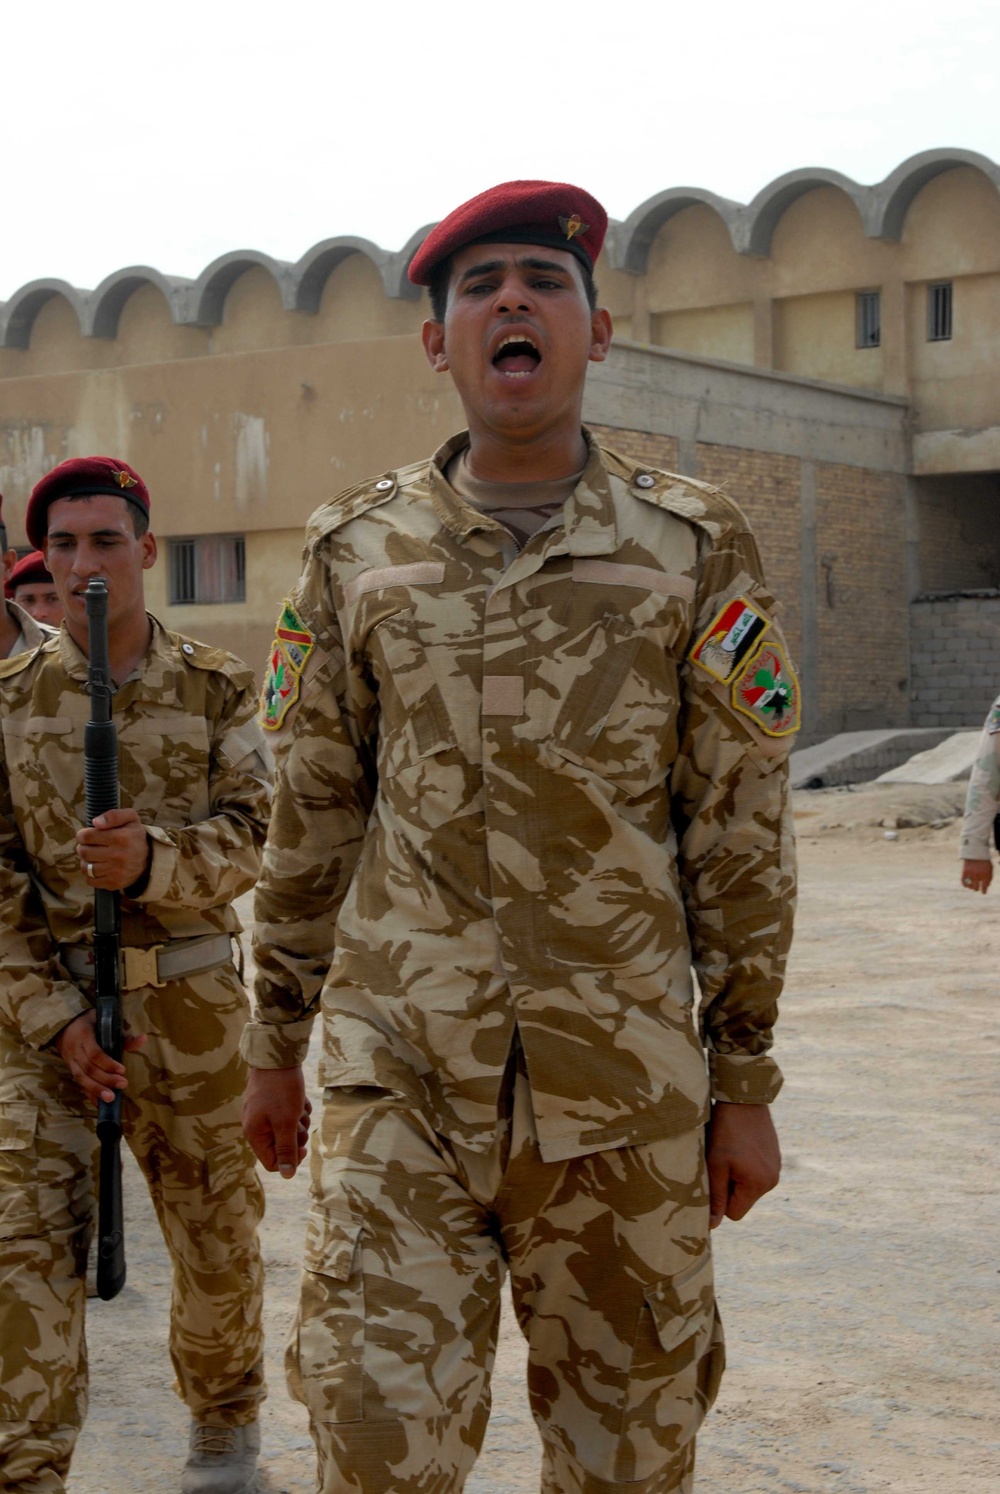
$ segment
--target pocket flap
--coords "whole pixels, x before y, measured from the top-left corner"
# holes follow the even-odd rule
[[[668,1354],[687,1340],[709,1329],[714,1319],[714,1277],[711,1250],[706,1250],[693,1264],[678,1274],[653,1283],[645,1288],[645,1296],[652,1315],[663,1352]]]
[[[304,1252],[304,1267],[308,1271],[343,1281],[349,1280],[353,1272],[355,1257],[362,1228],[361,1222],[349,1215],[342,1217],[330,1214],[326,1209],[311,1208],[308,1216]]]
[[[37,1123],[38,1107],[25,1102],[2,1102],[0,1106],[0,1149],[5,1151],[26,1150],[31,1146],[35,1133]]]

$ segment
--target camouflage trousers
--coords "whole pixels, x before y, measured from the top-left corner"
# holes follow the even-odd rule
[[[231,965],[158,988],[143,988],[122,997],[129,1029],[150,1034],[145,1047],[125,1057],[130,1087],[124,1092],[123,1123],[128,1144],[145,1176],[174,1270],[169,1345],[177,1392],[196,1417],[234,1424],[252,1421],[263,1396],[261,1317],[263,1272],[256,1230],[263,1213],[263,1193],[239,1123],[245,1072],[236,1047],[247,1016],[247,997]],[[86,1414],[85,1274],[88,1245],[95,1223],[95,1115],[54,1050],[31,1051],[0,1026],[0,1490],[62,1491],[78,1429]],[[145,1351],[142,1344],[122,1344],[126,1356]]]
[[[322,1494],[444,1494],[461,1489],[481,1447],[488,1417],[503,1278],[508,1268],[517,1318],[528,1344],[528,1395],[541,1440],[543,1494],[691,1494],[696,1432],[714,1398],[725,1361],[708,1238],[708,1201],[702,1131],[556,1163],[540,1161],[526,1076],[518,1069],[491,1153],[476,1154],[442,1139],[407,1101],[382,1089],[327,1089],[312,1161],[313,1189],[300,1308],[286,1360],[291,1393],[308,1407]]]

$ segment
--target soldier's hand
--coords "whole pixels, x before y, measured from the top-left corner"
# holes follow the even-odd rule
[[[967,859],[962,861],[962,884],[965,888],[985,894],[990,886],[993,875],[993,869],[991,860],[973,860]]]
[[[89,885],[113,891],[121,891],[139,881],[146,873],[152,849],[146,830],[134,809],[112,809],[95,818],[93,824],[78,831],[76,835],[78,855]]]
[[[250,1068],[243,1104],[243,1131],[264,1169],[270,1172],[279,1172],[283,1178],[292,1178],[307,1152],[311,1103],[306,1095],[302,1066],[282,1069]]]
[[[96,1011],[90,1010],[75,1018],[54,1039],[54,1047],[69,1069],[73,1078],[86,1095],[94,1101],[112,1102],[116,1091],[126,1089],[127,1081],[124,1065],[108,1056],[101,1048],[96,1037]],[[146,1044],[146,1034],[128,1035],[124,1038],[125,1051],[133,1051]]]
[[[726,1216],[735,1221],[744,1217],[758,1199],[777,1185],[781,1164],[780,1150],[769,1107],[763,1104],[720,1103],[714,1104],[707,1132],[707,1158],[710,1194],[710,1225],[714,1230]]]

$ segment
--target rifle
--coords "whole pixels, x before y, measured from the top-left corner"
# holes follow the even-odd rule
[[[113,684],[110,671],[107,612],[107,588],[103,579],[91,579],[85,593],[89,644],[88,685],[92,709],[84,734],[84,775],[87,824],[108,810],[119,807],[118,756],[117,732],[112,717]],[[118,1092],[112,1102],[99,1101],[96,1131],[100,1144],[97,1279],[98,1296],[105,1301],[116,1296],[126,1281],[120,1148],[122,1097]],[[120,983],[120,900],[118,892],[97,888],[94,894],[94,957],[97,1039],[104,1052],[120,1063],[123,1051]]]

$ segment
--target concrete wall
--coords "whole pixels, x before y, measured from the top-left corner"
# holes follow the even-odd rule
[[[911,717],[913,726],[981,726],[992,703],[1000,690],[1000,590],[990,594],[920,598],[911,605],[911,652],[912,660]]]

